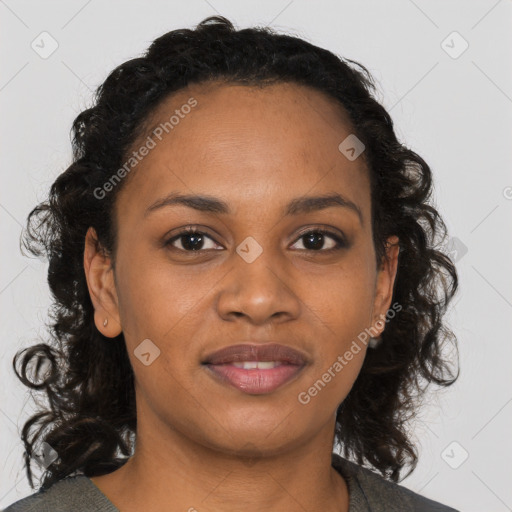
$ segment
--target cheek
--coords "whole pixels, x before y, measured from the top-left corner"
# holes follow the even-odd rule
[[[201,340],[208,339],[207,335],[201,332],[205,323],[210,325],[209,331],[211,337],[211,328],[217,320],[209,302],[209,296],[221,276],[214,272],[201,272],[197,267],[173,266],[167,262],[158,261],[144,262],[143,258],[137,259],[133,254],[120,265],[120,279],[119,288],[121,319],[127,347],[137,378],[149,385],[146,379],[162,378],[165,385],[173,387],[183,385],[187,388],[191,386],[198,370],[198,354],[201,348]],[[143,367],[137,359],[138,348],[146,338],[154,345],[148,344],[159,356],[149,367]],[[159,390],[161,383],[154,389]]]
[[[332,413],[345,398],[356,380],[364,361],[367,348],[366,343],[368,336],[364,331],[369,328],[373,303],[371,275],[360,263],[331,273],[330,279],[322,285],[310,286],[307,295],[307,310],[311,311],[311,320],[316,326],[315,362],[309,373],[309,377],[300,390],[302,394],[297,396],[299,403],[314,410],[316,414],[322,414],[322,410]]]
[[[340,350],[346,341],[356,336],[369,325],[373,303],[373,285],[367,273],[363,272],[361,268],[350,268],[346,268],[337,270],[320,278],[303,280],[303,301],[309,310],[313,313],[312,317],[317,325],[324,330],[328,337],[334,337],[337,341],[336,346]]]
[[[345,361],[341,355],[339,360],[335,359],[318,372],[313,379],[299,390],[297,397],[298,408],[306,410],[312,423],[323,417],[326,422],[336,411],[340,404],[345,400],[356,380],[364,360],[364,356],[365,352],[362,348],[359,353],[354,355],[350,361]]]
[[[193,270],[192,265],[188,268],[173,266],[162,257],[159,250],[151,249],[144,250],[140,249],[124,253],[118,264],[118,294],[123,326],[131,333],[135,332],[139,335],[160,337],[170,330],[177,321],[197,306],[204,294],[203,289],[208,283],[198,277],[198,272]],[[159,256],[148,258],[148,251],[152,251]]]

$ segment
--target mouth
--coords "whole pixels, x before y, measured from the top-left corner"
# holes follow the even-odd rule
[[[258,395],[271,393],[291,380],[300,373],[309,361],[307,357],[300,352],[285,345],[273,344],[240,344],[227,347],[213,353],[206,357],[202,363],[217,381],[234,387],[245,393]]]

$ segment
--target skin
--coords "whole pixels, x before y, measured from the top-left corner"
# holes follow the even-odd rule
[[[137,444],[134,456],[119,470],[91,480],[121,510],[190,511],[348,511],[349,497],[346,482],[331,466],[336,409],[350,391],[366,355],[366,345],[306,406],[297,400],[299,392],[307,391],[366,328],[370,328],[390,307],[398,257],[397,237],[391,237],[387,255],[378,269],[372,240],[370,183],[363,156],[349,162],[337,147],[352,131],[347,113],[339,105],[314,89],[292,84],[279,84],[262,88],[221,84],[201,84],[176,92],[159,105],[148,127],[166,120],[193,95],[199,104],[139,163],[117,196],[118,242],[113,270],[111,259],[96,247],[94,229],[87,232],[84,265],[97,328],[108,338],[123,332],[136,380]],[[310,362],[295,378],[268,395],[250,395],[214,379],[200,363],[206,355],[225,346],[252,340],[261,343],[271,341],[295,347],[307,356]],[[167,206],[144,217],[145,208],[171,192],[212,195],[226,202],[233,211],[229,214],[200,212],[181,205]],[[359,205],[364,222],[349,208],[336,207],[290,216],[282,215],[286,204],[297,197],[337,192]],[[301,233],[305,228],[328,228],[344,233],[350,246],[328,253],[324,251],[336,245],[328,234],[316,250]],[[190,224],[207,234],[202,251],[185,251],[186,237],[165,248],[163,243]],[[160,355],[147,367],[133,354],[139,343],[148,338],[160,349]],[[264,251],[250,264],[235,250],[250,235]]]

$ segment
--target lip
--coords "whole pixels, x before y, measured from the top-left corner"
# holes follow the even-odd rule
[[[226,347],[208,355],[202,363],[209,370],[211,375],[220,381],[236,388],[245,393],[259,395],[273,392],[299,374],[309,361],[307,357],[300,352],[288,346],[272,343],[270,344],[239,344]],[[241,363],[249,361],[267,362],[274,361],[279,364],[273,368],[265,369],[256,368],[246,369],[237,367],[232,363]]]
[[[279,361],[283,363],[298,365],[302,365],[306,363],[307,359],[301,352],[288,346],[274,343],[260,344],[252,344],[246,343],[229,346],[209,354],[202,363],[207,364],[211,364],[215,365],[235,362],[254,361]]]

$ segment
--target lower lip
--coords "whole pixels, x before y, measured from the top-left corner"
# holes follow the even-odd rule
[[[272,392],[293,378],[304,367],[290,364],[283,364],[270,369],[245,369],[236,367],[230,364],[224,364],[218,365],[206,364],[207,368],[224,381],[244,392],[250,394],[266,394]]]

